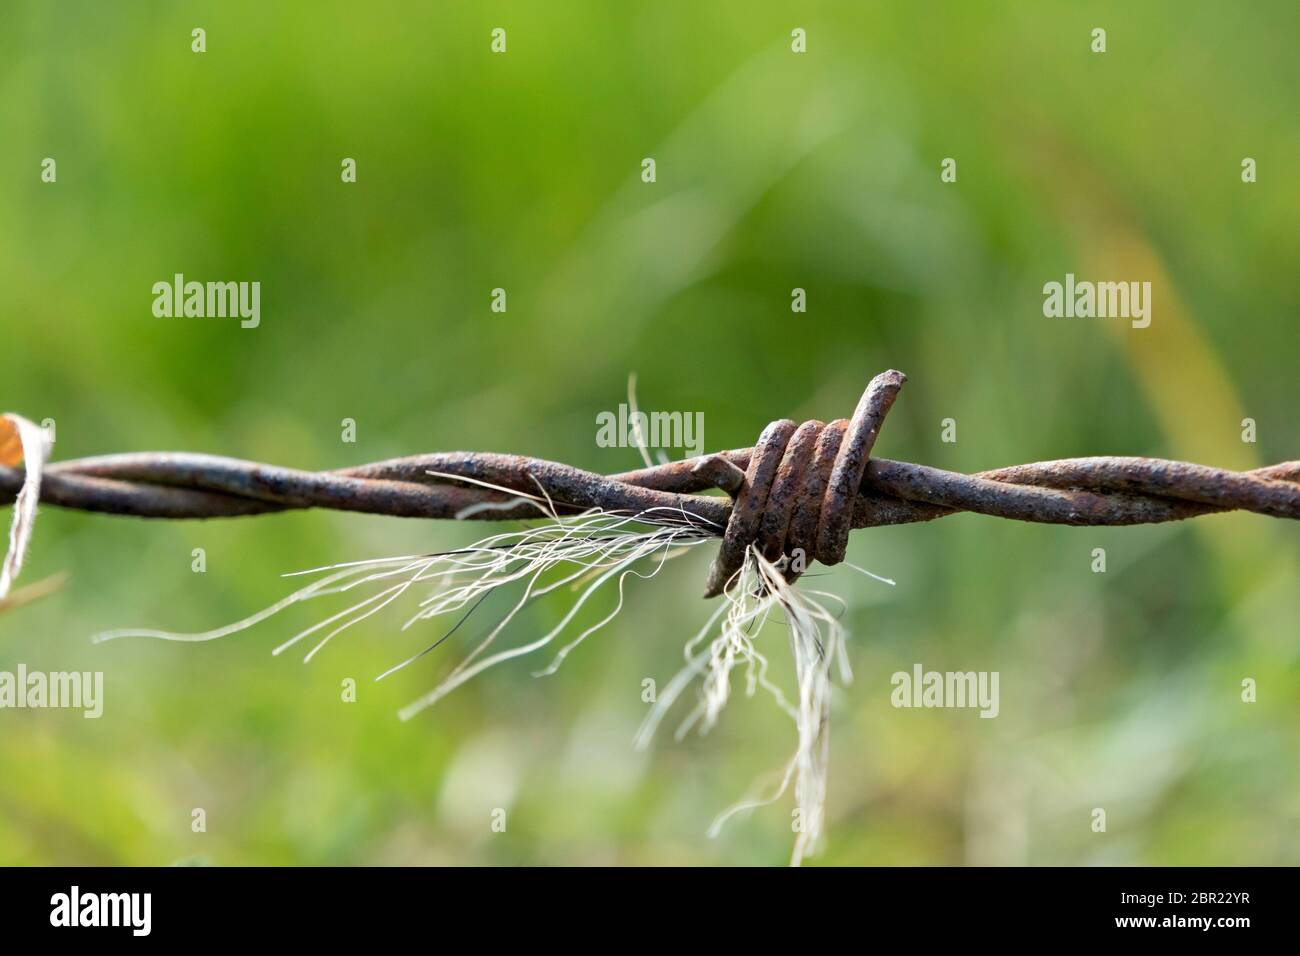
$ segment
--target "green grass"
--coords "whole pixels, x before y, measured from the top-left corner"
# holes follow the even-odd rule
[[[871,375],[894,366],[911,377],[878,442],[880,454],[964,471],[1080,454],[1156,454],[1239,468],[1298,457],[1295,223],[1300,216],[1294,4],[885,3],[574,3],[102,4],[15,2],[0,41],[0,405],[57,424],[57,457],[152,449],[204,450],[317,470],[428,450],[510,450],[608,472],[637,467],[634,451],[596,447],[596,414],[617,407],[635,370],[643,408],[703,411],[709,448],[746,446],[771,418],[847,416]],[[471,635],[377,686],[370,679],[438,632],[374,617],[308,665],[268,651],[313,619],[300,611],[215,645],[88,644],[90,633],[124,625],[203,630],[251,614],[288,590],[279,573],[349,559],[443,549],[472,540],[482,529],[322,512],[198,524],[143,521],[44,510],[24,583],[67,570],[60,593],[0,617],[0,668],[103,670],[108,702],[98,722],[62,711],[0,711],[0,863],[784,863],[791,843],[788,802],[735,821],[716,842],[703,837],[711,818],[790,753],[794,727],[761,699],[736,701],[712,735],[633,751],[643,679],[667,680],[704,616],[705,547],[632,588],[622,616],[544,680],[524,661],[489,672],[408,724],[394,714],[458,662]],[[848,559],[899,581],[891,590],[843,569],[816,580],[845,598],[856,682],[836,698],[825,863],[1300,863],[1300,694],[1296,531],[1287,523],[1234,514],[1177,526],[1081,531],[966,516],[855,535]],[[1041,286],[1066,275],[1153,281],[1153,327],[1043,318]],[[928,669],[1000,671],[1001,716],[891,708],[889,675],[919,662]],[[151,284],[174,275],[262,282],[262,323],[153,318]],[[507,638],[521,643],[555,623],[568,605],[560,594],[521,617]],[[788,52],[792,27],[808,29],[808,54]],[[1108,29],[1108,53],[1088,52],[1092,27]],[[490,54],[489,31],[508,29],[508,53]],[[342,157],[357,158],[358,183],[340,183]],[[1258,159],[1258,183],[1240,182],[1242,157]],[[190,53],[192,27],[207,29],[208,53]],[[808,313],[790,313],[792,288],[808,290]],[[488,310],[494,287],[508,289],[508,313]],[[1239,441],[1244,416],[1258,421],[1258,444]],[[1088,571],[1094,547],[1107,548],[1107,574]],[[958,159],[958,182],[939,182],[945,156]],[[42,158],[57,159],[58,183],[40,182]],[[639,181],[643,157],[657,158],[657,183]],[[1242,678],[1258,681],[1258,703],[1240,702]],[[1107,833],[1090,831],[1092,808],[1107,809]],[[340,442],[341,419],[356,419],[357,443]],[[958,419],[957,444],[939,440],[946,417]],[[190,572],[195,547],[207,550],[207,574]],[[489,827],[495,807],[509,810],[505,834]],[[339,700],[347,677],[361,688],[356,704]],[[193,808],[207,810],[207,832],[191,832]],[[765,635],[779,662],[785,637]]]

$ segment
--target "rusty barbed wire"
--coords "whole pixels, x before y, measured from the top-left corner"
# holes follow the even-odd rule
[[[880,428],[907,376],[892,369],[873,378],[850,421],[771,422],[753,446],[605,476],[556,462],[515,455],[458,452],[417,455],[332,471],[312,472],[211,455],[173,452],[116,454],[50,463],[45,468],[39,500],[58,507],[138,517],[176,519],[231,517],[316,507],[401,517],[492,520],[536,518],[550,512],[573,514],[596,508],[665,524],[683,524],[723,540],[708,581],[707,596],[717,595],[736,574],[751,543],[772,560],[801,551],[808,559],[831,565],[843,560],[849,530],[926,521],[963,511],[1032,522],[1087,526],[1159,523],[1238,509],[1292,520],[1300,517],[1300,460],[1242,472],[1183,462],[1141,457],[1091,457],[1039,462],[968,474],[870,456]],[[24,482],[22,469],[0,467],[0,505],[13,502]],[[731,499],[698,493],[721,488]]]

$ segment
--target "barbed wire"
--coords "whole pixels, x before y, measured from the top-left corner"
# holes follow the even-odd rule
[[[708,596],[718,594],[737,573],[751,544],[773,560],[798,553],[827,565],[843,560],[849,530],[926,521],[962,511],[1032,522],[1087,526],[1160,523],[1237,509],[1292,520],[1300,517],[1300,460],[1242,472],[1156,458],[1104,456],[1045,461],[968,474],[870,456],[876,436],[906,377],[892,369],[871,380],[851,420],[770,423],[754,446],[604,476],[561,463],[516,455],[458,452],[417,455],[338,470],[312,472],[218,456],[175,452],[118,454],[47,463],[39,488],[40,502],[65,508],[147,518],[183,519],[246,516],[294,509],[321,508],[414,518],[508,520],[599,509],[662,524],[683,524],[723,540],[708,583]],[[25,484],[23,469],[0,467],[0,505],[14,501]],[[730,498],[698,493],[721,488]]]

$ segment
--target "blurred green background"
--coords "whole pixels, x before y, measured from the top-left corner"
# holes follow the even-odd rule
[[[638,466],[634,450],[595,447],[595,414],[617,408],[634,370],[643,409],[703,411],[709,448],[747,446],[772,417],[844,417],[873,373],[895,366],[911,376],[878,444],[880,454],[963,471],[1081,454],[1153,454],[1240,468],[1300,457],[1296,158],[1299,8],[1293,3],[723,3],[105,3],[9,1],[0,40],[0,407],[57,423],[56,458],[150,449],[202,450],[319,470],[434,449],[518,451],[609,472]],[[442,631],[437,620],[400,635],[401,611],[367,620],[307,665],[269,649],[322,614],[302,606],[237,637],[199,646],[86,640],[104,627],[210,628],[249,615],[290,590],[280,573],[332,562],[451,548],[485,528],[320,512],[204,523],[150,522],[45,509],[22,584],[67,570],[60,592],[0,617],[0,669],[105,671],[106,713],[98,722],[67,711],[0,711],[0,864],[785,863],[791,847],[789,798],[705,838],[708,822],[793,750],[794,726],[765,699],[737,697],[712,735],[633,750],[644,678],[666,681],[710,608],[699,597],[710,549],[697,549],[650,582],[631,581],[624,613],[548,679],[529,676],[550,658],[519,660],[485,674],[409,724],[394,715],[461,659],[474,631],[380,685],[370,679]],[[965,516],[855,534],[848,559],[899,582],[893,589],[839,568],[816,582],[845,598],[856,681],[836,698],[824,864],[1300,864],[1300,540],[1293,525],[1244,514],[1133,529],[1068,529]],[[891,708],[889,675],[919,662],[927,669],[1000,671],[1001,716]],[[1066,275],[1153,282],[1153,324],[1043,318],[1041,286]],[[152,284],[174,275],[262,282],[262,323],[152,317]],[[503,639],[523,643],[559,619],[571,599],[560,593],[520,618]],[[784,636],[772,627],[761,640],[788,680]],[[341,158],[357,159],[358,183],[340,183]],[[941,158],[958,160],[958,182],[940,183]],[[508,53],[489,52],[492,28],[507,29]],[[492,288],[508,290],[508,313],[489,311]],[[807,289],[808,313],[790,312],[792,288]],[[40,182],[42,158],[57,159],[57,184]],[[191,53],[191,28],[207,29],[207,53]],[[792,28],[807,30],[808,53],[790,52]],[[1090,52],[1092,28],[1107,29],[1107,53]],[[640,182],[642,158],[657,159],[657,183]],[[1241,182],[1242,158],[1258,161],[1258,183]],[[1245,416],[1258,422],[1258,444],[1240,440]],[[505,834],[489,828],[494,807],[509,810]],[[341,419],[356,419],[357,443],[340,441]],[[1258,681],[1258,703],[1240,701],[1245,677]],[[195,547],[207,549],[207,574],[190,571]],[[361,688],[356,704],[339,700],[346,677]],[[946,417],[958,420],[956,444],[939,440]],[[1093,807],[1107,810],[1107,833],[1091,831]],[[194,807],[206,809],[207,833],[190,831]],[[1106,574],[1089,570],[1096,547],[1108,553]]]

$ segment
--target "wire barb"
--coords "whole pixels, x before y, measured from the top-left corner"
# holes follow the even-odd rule
[[[1159,523],[1236,509],[1293,520],[1300,517],[1300,460],[1241,473],[1178,461],[1135,457],[1090,457],[1024,464],[970,475],[870,456],[884,419],[907,377],[889,370],[872,379],[850,421],[771,422],[757,445],[606,476],[560,463],[514,455],[457,452],[419,455],[333,471],[310,472],[210,455],[171,452],[109,455],[46,464],[39,488],[40,502],[85,511],[168,519],[230,517],[316,507],[403,517],[488,520],[533,518],[599,509],[604,513],[646,517],[647,523],[684,526],[724,539],[709,576],[708,596],[719,594],[736,577],[750,543],[772,561],[799,552],[826,565],[843,561],[849,530],[924,521],[963,511],[1024,521],[1087,526]],[[0,466],[0,505],[15,501],[24,486],[25,470]],[[733,500],[698,493],[721,487]]]

